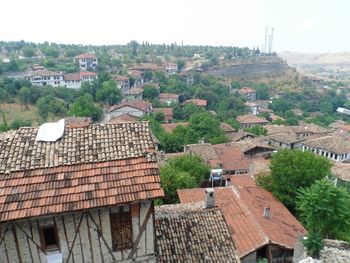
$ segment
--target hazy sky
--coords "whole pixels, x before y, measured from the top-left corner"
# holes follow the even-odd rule
[[[257,46],[261,48],[264,41],[265,26],[274,27],[273,51],[333,52],[338,51],[350,51],[350,0],[344,0],[170,0],[1,0],[0,29],[0,40],[21,40],[37,42],[47,41],[61,43],[101,44],[124,44],[134,39],[140,42],[147,41],[154,43],[170,43],[174,42],[188,44],[214,45]]]

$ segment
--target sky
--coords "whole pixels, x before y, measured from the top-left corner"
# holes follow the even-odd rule
[[[263,48],[266,27],[274,29],[272,50],[278,52],[286,51],[305,52],[337,52],[350,51],[350,1],[345,0],[171,0],[1,0],[0,19],[0,40],[7,41],[23,40],[33,42],[52,42],[70,44],[93,44],[98,45],[125,44],[132,40],[169,44],[175,42],[186,45],[203,45],[253,47]]]

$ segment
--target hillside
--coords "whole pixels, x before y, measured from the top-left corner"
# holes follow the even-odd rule
[[[280,80],[292,77],[295,73],[281,58],[272,56],[270,57],[256,57],[248,59],[241,59],[232,63],[226,63],[219,66],[216,66],[207,71],[208,73],[216,76],[221,76],[227,78],[231,78],[240,81],[267,82]]]

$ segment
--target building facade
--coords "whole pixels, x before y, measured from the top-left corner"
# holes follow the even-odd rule
[[[74,58],[74,62],[77,63],[81,71],[86,71],[93,70],[93,71],[98,69],[98,58],[93,54],[83,53],[85,54],[81,54],[75,57]]]

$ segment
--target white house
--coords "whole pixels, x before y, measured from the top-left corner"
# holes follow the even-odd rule
[[[91,83],[99,78],[96,73],[94,72],[83,71],[85,72],[73,73],[68,73],[64,74],[64,86],[68,88],[75,89],[80,89],[83,82],[87,82]]]
[[[105,119],[110,120],[111,120],[124,114],[128,114],[137,117],[142,117],[142,116],[151,114],[153,109],[152,104],[146,101],[138,100],[132,100],[130,101],[126,101],[121,103],[117,105],[112,106],[108,111],[108,115],[110,115]]]
[[[166,72],[170,75],[172,75],[176,73],[177,73],[178,69],[178,65],[175,63],[169,63],[171,62],[164,64],[164,68]]]
[[[74,62],[78,64],[80,69],[80,70],[84,71],[93,70],[97,70],[98,66],[98,58],[93,54],[83,53],[85,54],[81,54],[75,57],[74,58]]]
[[[25,76],[25,79],[29,80],[33,85],[42,86],[44,86],[49,85],[54,87],[57,86],[63,86],[64,84],[64,77],[62,72],[56,72],[48,70],[41,66],[34,66],[31,72]]]
[[[322,156],[334,161],[339,162],[344,162],[350,160],[350,139],[344,136],[338,134],[334,134],[318,138],[304,141],[302,145],[302,151],[310,151],[314,153]]]

